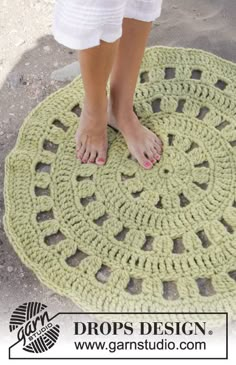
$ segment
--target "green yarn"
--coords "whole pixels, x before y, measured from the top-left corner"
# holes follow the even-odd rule
[[[5,202],[4,227],[10,241],[20,258],[37,276],[43,283],[62,295],[68,296],[83,309],[97,311],[132,311],[151,312],[201,311],[205,312],[228,311],[231,318],[236,318],[236,185],[235,181],[236,161],[236,65],[204,51],[189,49],[161,47],[149,47],[145,52],[136,89],[134,108],[142,123],[161,137],[164,146],[161,160],[150,170],[145,170],[131,158],[122,135],[108,127],[109,146],[108,161],[103,167],[92,164],[81,164],[75,155],[75,135],[84,94],[80,75],[68,85],[54,93],[36,107],[28,116],[20,129],[16,145],[6,158],[4,190]]]

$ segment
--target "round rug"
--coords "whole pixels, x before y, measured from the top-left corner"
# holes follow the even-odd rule
[[[82,164],[76,159],[74,135],[79,124],[84,92],[80,75],[72,82],[51,95],[37,106],[27,117],[20,129],[16,145],[6,158],[4,190],[5,202],[4,227],[12,245],[24,264],[32,270],[43,283],[58,293],[69,297],[83,309],[99,312],[107,311],[132,312],[212,312],[227,311],[232,318],[236,317],[236,74],[236,65],[204,51],[189,49],[161,47],[146,48],[136,89],[134,108],[141,122],[157,134],[163,141],[163,154],[160,161],[150,170],[143,169],[130,155],[122,135],[108,126],[109,148],[107,165]]]

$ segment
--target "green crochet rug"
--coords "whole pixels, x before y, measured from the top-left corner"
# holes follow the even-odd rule
[[[150,47],[145,50],[135,96],[135,110],[142,123],[161,137],[164,146],[161,160],[150,170],[145,170],[131,157],[121,134],[108,127],[109,141],[108,162],[102,167],[91,164],[81,164],[75,154],[75,134],[79,121],[83,96],[82,81],[80,75],[72,82],[51,95],[31,112],[20,129],[16,145],[6,158],[4,191],[5,197],[4,227],[11,243],[24,264],[32,270],[43,283],[58,293],[69,297],[83,309],[95,311],[148,312],[172,312],[181,311],[200,312],[227,311],[232,319],[236,318],[236,103],[236,65],[204,51],[190,49],[159,47]]]

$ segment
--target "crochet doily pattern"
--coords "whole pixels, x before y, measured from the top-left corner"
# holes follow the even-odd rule
[[[236,85],[236,64],[200,50],[154,46],[146,48],[135,93],[134,109],[141,122],[157,134],[163,140],[163,155],[151,170],[145,170],[130,155],[122,134],[108,127],[109,147],[107,165],[83,164],[76,159],[74,135],[79,124],[84,92],[80,75],[65,87],[55,92],[42,102],[28,115],[20,129],[16,145],[6,158],[4,190],[5,202],[4,226],[10,241],[22,261],[32,270],[43,283],[60,294],[69,297],[83,309],[99,312],[108,311],[131,312],[174,312],[178,311],[203,312],[227,311],[233,319],[236,315]]]

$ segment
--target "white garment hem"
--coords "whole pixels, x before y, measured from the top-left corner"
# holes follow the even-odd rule
[[[78,37],[79,38],[74,38],[70,36],[69,36],[64,32],[59,30],[58,27],[56,28],[53,27],[52,32],[54,37],[57,42],[63,45],[68,48],[79,50],[81,50],[93,47],[100,45],[100,40],[111,43],[114,42],[121,37],[122,33],[122,30],[116,33],[111,34],[111,33],[102,34],[102,32],[99,36],[99,32],[95,30],[95,35],[91,37],[84,37],[84,40]]]

